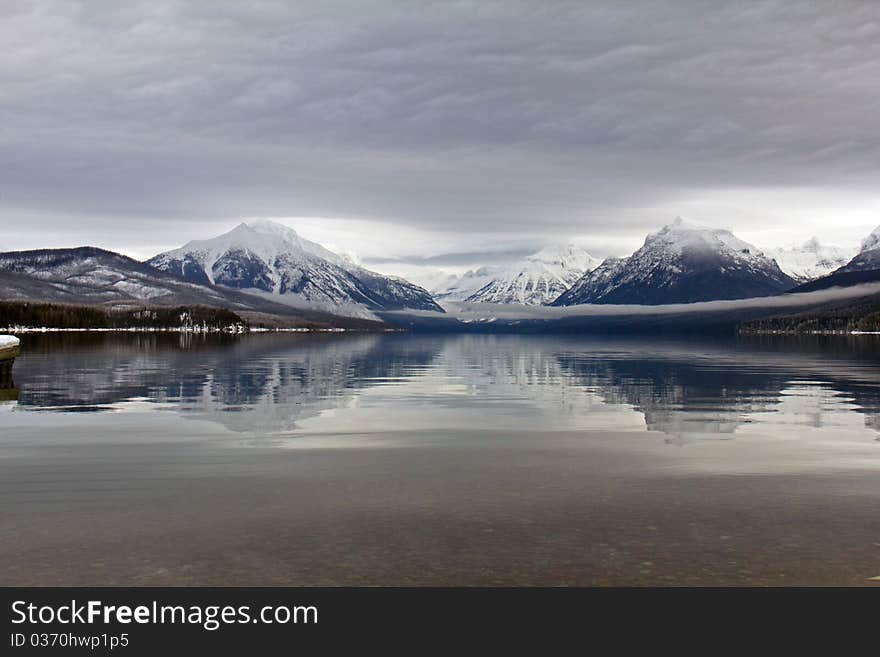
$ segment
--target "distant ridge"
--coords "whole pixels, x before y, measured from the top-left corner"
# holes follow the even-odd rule
[[[580,247],[569,244],[546,247],[538,252],[526,257],[524,261],[496,271],[487,283],[464,298],[463,301],[470,303],[516,303],[526,305],[542,305],[553,301],[585,273],[595,268],[600,262]]]
[[[818,238],[814,237],[801,244],[783,248],[776,248],[768,250],[765,254],[774,259],[782,271],[800,283],[804,283],[824,276],[845,265],[854,256],[854,249],[847,249],[821,243]]]

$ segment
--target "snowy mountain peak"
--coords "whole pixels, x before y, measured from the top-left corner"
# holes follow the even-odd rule
[[[734,252],[747,256],[751,255],[761,256],[762,252],[752,245],[738,238],[730,230],[706,227],[686,222],[678,216],[672,223],[665,226],[660,230],[647,236],[643,248],[647,247],[666,250],[670,255],[674,254],[679,255],[687,251],[697,251]]]
[[[823,246],[817,237],[813,235],[813,237],[809,239],[802,245],[801,249],[806,252],[817,253],[821,252]]]
[[[269,234],[273,234],[289,238],[297,238],[298,234],[293,228],[269,219],[262,218],[253,220],[249,223],[243,223],[239,226],[244,226],[258,232]]]
[[[862,241],[861,248],[861,252],[872,251],[870,250],[880,249],[880,226],[877,226],[871,234]]]
[[[537,252],[526,257],[527,261],[543,263],[552,266],[557,266],[568,269],[576,269],[583,272],[593,268],[599,264],[598,260],[581,247],[574,244],[554,245],[547,246]]]
[[[462,301],[470,303],[511,303],[531,305],[544,304],[554,299],[586,272],[598,265],[600,261],[592,256],[581,247],[573,244],[556,244],[546,246],[540,250],[525,257],[521,262],[507,266],[486,266],[471,270],[463,275],[446,279],[434,291],[435,297],[448,301]]]
[[[862,241],[860,252],[839,270],[841,271],[867,271],[880,270],[880,225],[875,230]]]
[[[717,299],[732,299],[774,294],[790,289],[796,282],[780,270],[777,264],[754,246],[740,239],[728,230],[698,226],[679,219],[647,236],[642,247],[628,258],[620,260],[609,259],[596,269],[584,276],[555,301],[553,305],[572,305],[588,303],[641,304],[686,303]]]
[[[852,249],[846,249],[835,246],[822,244],[815,236],[800,245],[770,249],[767,254],[773,258],[784,272],[799,282],[807,282],[826,275],[846,264],[854,254]]]
[[[425,290],[402,280],[384,276],[360,267],[349,258],[338,255],[318,244],[302,238],[292,229],[280,223],[264,219],[240,224],[230,231],[212,239],[192,241],[180,248],[156,256],[147,263],[158,269],[171,272],[197,283],[211,283],[273,298],[284,303],[340,313],[363,315],[363,310],[395,310],[407,308],[430,310],[441,310]]]
[[[431,289],[434,299],[457,302],[463,301],[486,285],[504,272],[505,268],[498,266],[483,266],[468,271],[461,275],[448,274],[442,277]]]

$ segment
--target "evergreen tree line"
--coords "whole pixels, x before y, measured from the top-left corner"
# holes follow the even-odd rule
[[[740,333],[786,333],[843,332],[847,333],[855,331],[874,332],[880,331],[880,297],[871,297],[863,301],[814,311],[750,321],[740,325]]]
[[[20,327],[29,328],[57,328],[68,329],[79,328],[98,329],[206,327],[213,330],[219,330],[231,326],[246,326],[247,322],[234,312],[226,309],[212,308],[201,306],[164,308],[158,307],[145,307],[134,309],[106,309],[97,307],[12,301],[0,301],[0,328]]]

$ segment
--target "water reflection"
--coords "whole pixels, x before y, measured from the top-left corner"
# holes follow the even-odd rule
[[[647,430],[664,434],[669,442],[679,444],[706,438],[724,439],[751,428],[780,430],[795,427],[880,431],[880,342],[870,339],[663,341],[545,336],[274,335],[221,336],[58,334],[27,336],[16,368],[19,390],[17,412],[48,410],[65,412],[123,410],[132,405],[213,421],[232,431],[260,436],[314,432],[390,431],[399,428],[429,431],[435,428],[484,428],[591,430]]]
[[[813,341],[801,341],[799,350],[791,350],[792,339],[780,350],[780,344],[742,340],[704,344],[658,343],[629,346],[610,345],[598,351],[584,353],[574,349],[559,356],[563,369],[583,386],[595,390],[609,403],[630,405],[644,415],[647,430],[664,432],[675,442],[686,442],[691,436],[712,435],[719,438],[730,437],[746,424],[787,424],[817,427],[834,426],[853,421],[860,426],[876,426],[880,389],[876,358],[872,349],[873,361],[854,358],[859,354]]]
[[[18,391],[13,380],[12,370],[14,362],[11,358],[4,360],[0,360],[0,413],[11,410],[15,404],[18,397]]]

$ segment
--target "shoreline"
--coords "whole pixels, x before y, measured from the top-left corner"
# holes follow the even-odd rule
[[[357,332],[403,332],[399,329],[391,328],[378,331],[374,330],[337,327],[318,328],[302,327],[278,328],[250,328],[238,327],[234,328],[190,327],[129,327],[109,328],[105,327],[89,328],[82,327],[72,328],[38,327],[0,327],[0,331],[11,335],[20,334],[45,333],[83,333],[87,332],[102,333],[170,333],[193,334],[215,334],[238,335],[252,333],[311,333],[315,332],[328,333]]]
[[[21,334],[52,333],[159,333],[241,335],[251,333],[344,333],[348,332],[363,333],[395,333],[408,332],[404,329],[390,327],[382,329],[372,329],[337,327],[279,327],[275,328],[261,327],[200,327],[103,327],[0,327],[0,332],[12,335]],[[819,331],[751,330],[747,331],[739,330],[736,335],[745,336],[767,336],[771,335],[796,336],[880,336],[880,331],[835,331],[831,330]]]
[[[837,330],[823,330],[807,331],[785,330],[771,330],[749,330],[745,331],[741,330],[737,331],[737,334],[743,336],[759,336],[774,335],[797,336],[853,336],[880,335],[880,331]]]

